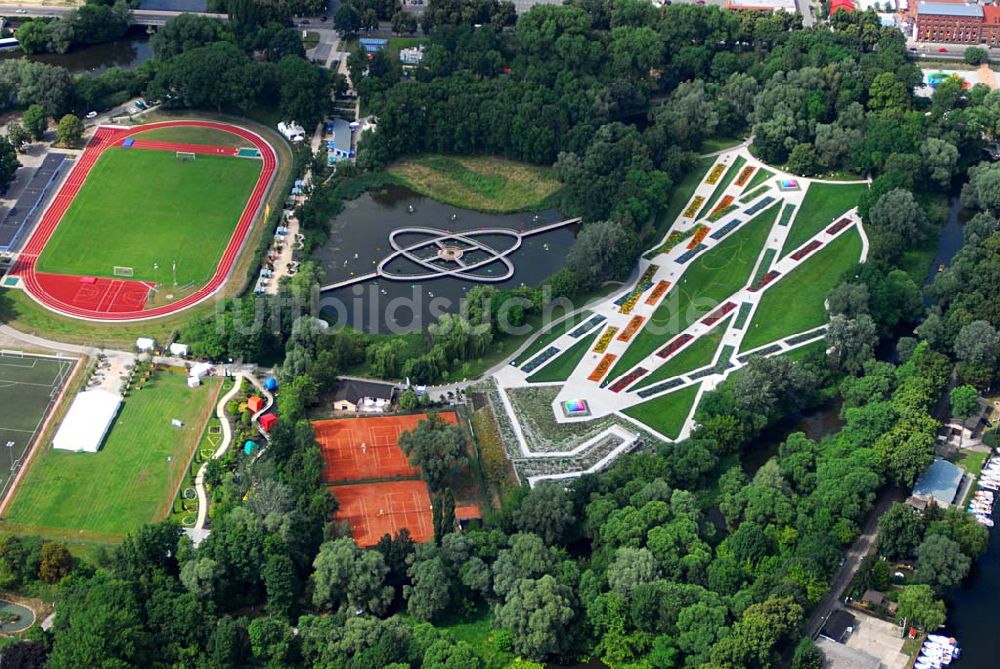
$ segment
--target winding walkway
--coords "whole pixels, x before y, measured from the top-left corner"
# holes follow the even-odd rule
[[[270,438],[259,424],[258,418],[272,408],[274,401],[274,397],[255,376],[242,372],[237,372],[234,378],[234,387],[221,398],[216,407],[216,416],[220,421],[223,432],[223,440],[212,456],[211,460],[217,460],[223,457],[231,446],[232,436],[232,428],[226,413],[226,406],[241,389],[245,379],[256,387],[265,398],[266,402],[264,407],[250,418],[266,441]],[[207,460],[199,469],[195,479],[195,486],[198,502],[198,512],[194,529],[199,530],[203,529],[207,518],[209,504],[204,482],[204,477],[208,464]],[[255,458],[259,456],[264,449],[260,450]]]

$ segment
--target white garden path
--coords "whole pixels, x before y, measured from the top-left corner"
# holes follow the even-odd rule
[[[738,208],[712,222],[682,213],[666,233],[664,240],[673,232],[688,232],[701,222],[711,228],[696,256],[689,253],[689,237],[668,251],[639,261],[639,277],[655,264],[657,268],[630,313],[623,313],[615,302],[637,288],[634,282],[591,308],[592,315],[583,320],[593,325],[583,335],[575,327],[553,341],[519,367],[507,366],[494,374],[501,402],[508,415],[523,459],[581,457],[593,446],[614,435],[622,443],[587,469],[528,477],[531,486],[543,479],[566,479],[603,468],[622,453],[632,449],[640,438],[640,433],[627,431],[622,424],[632,424],[664,441],[673,440],[623,413],[626,408],[697,384],[699,391],[677,439],[687,438],[694,426],[693,414],[703,394],[714,389],[755,354],[779,355],[822,339],[826,326],[797,333],[741,353],[740,347],[763,295],[801,264],[805,264],[837,238],[856,230],[862,241],[861,261],[867,258],[869,243],[855,208],[823,224],[818,233],[781,257],[781,252],[811,183],[846,183],[799,177],[779,171],[756,160],[744,146],[721,154],[687,203],[690,207],[699,196],[707,202],[730,166],[740,157],[755,171],[740,187],[735,177],[712,206],[731,195]],[[772,271],[780,274],[758,291],[745,286],[719,303],[733,305],[730,312],[711,323],[704,321],[716,312],[711,309],[682,331],[665,334],[655,350],[628,370],[615,369],[614,379],[605,374],[605,386],[588,378],[606,353],[620,358],[648,324],[655,310],[667,300],[677,299],[677,286],[685,283],[682,275],[700,256],[737,233],[755,217],[777,206],[780,210],[757,257],[750,278]],[[553,418],[560,423],[584,422],[612,414],[622,420],[568,451],[533,451],[526,439],[506,390],[542,386],[562,387],[552,404]],[[595,353],[592,346],[565,382],[527,383],[527,378],[552,362],[580,340],[611,327],[618,329],[604,352]],[[719,326],[726,328],[711,364],[636,389],[636,385]],[[746,187],[761,168],[775,173],[765,183],[771,187],[745,203],[738,200],[761,186]],[[561,410],[564,401],[586,399],[590,415],[570,418]],[[637,315],[643,318],[642,327],[624,342],[617,337]],[[560,352],[527,372],[522,369],[552,345]],[[647,371],[614,393],[614,382],[640,367]],[[691,337],[663,359],[655,352],[684,335]],[[657,299],[650,299],[653,288],[661,281],[670,282],[669,288]],[[776,183],[781,180],[796,180],[800,189],[781,191]],[[714,184],[706,183],[716,164],[726,166]],[[736,219],[742,223],[714,240],[711,236]],[[782,225],[781,208],[794,206],[794,215]],[[796,260],[794,253],[816,243],[821,245]],[[830,228],[845,217],[851,222],[837,229]],[[740,308],[750,309],[738,323]],[[760,204],[760,209],[749,215],[745,212]],[[765,205],[765,197],[774,201]]]

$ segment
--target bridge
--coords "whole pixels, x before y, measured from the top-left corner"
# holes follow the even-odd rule
[[[136,9],[131,12],[134,24],[140,26],[148,26],[157,27],[165,25],[167,21],[183,13],[191,13],[223,21],[228,21],[228,15],[220,13],[198,12],[185,12],[165,10],[150,10]],[[26,18],[59,17],[76,9],[75,7],[59,6],[35,6],[29,7],[17,5],[0,5],[0,15],[15,18]]]
[[[428,235],[427,240],[405,247],[398,244],[390,234],[390,247],[396,251],[383,259],[378,265],[376,271],[325,285],[320,288],[321,293],[380,278],[399,281],[413,281],[447,276],[479,282],[494,282],[506,279],[513,273],[513,266],[506,257],[518,249],[523,238],[579,223],[582,219],[577,217],[551,223],[527,230],[519,231],[507,228],[485,228],[454,232],[429,228],[404,228],[394,232],[418,232]],[[394,274],[383,269],[394,257],[406,257],[430,271],[426,276]],[[502,252],[470,239],[481,235],[503,235],[513,237],[517,241]],[[455,267],[450,269],[437,265],[432,265],[430,260],[422,260],[413,256],[411,252],[432,245],[440,247],[438,258],[453,263]],[[493,262],[503,262],[511,273],[493,278],[468,273]],[[463,262],[455,242],[467,246],[460,251],[478,250],[493,254],[491,256],[470,266]]]

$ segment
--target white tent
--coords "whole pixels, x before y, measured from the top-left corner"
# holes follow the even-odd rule
[[[196,364],[190,369],[189,376],[200,378],[210,373],[214,366],[208,362],[201,362]]]
[[[122,396],[99,388],[85,391],[78,394],[71,405],[56,434],[53,441],[54,448],[62,450],[93,453],[98,451],[122,404]]]
[[[169,349],[170,353],[175,356],[184,356],[188,355],[189,349],[188,345],[180,343],[174,343],[170,344]]]
[[[155,340],[151,338],[145,337],[139,337],[136,341],[136,348],[140,351],[144,352],[153,350],[155,347]]]

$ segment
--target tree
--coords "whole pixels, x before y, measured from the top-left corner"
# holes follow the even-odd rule
[[[18,152],[31,140],[31,135],[24,126],[16,122],[12,122],[7,125],[7,139]]]
[[[880,254],[888,260],[892,260],[905,250],[921,240],[927,223],[926,218],[910,191],[898,188],[883,194],[871,208],[865,222],[870,225],[875,238],[873,243]]]
[[[964,421],[972,417],[981,411],[981,407],[979,403],[979,391],[973,386],[969,385],[955,386],[950,392],[949,396],[951,407],[952,415],[959,417]]]
[[[918,582],[930,585],[938,592],[942,592],[960,583],[968,573],[972,562],[969,557],[963,553],[959,544],[945,536],[935,534],[926,537],[917,550],[917,565],[916,578]]]
[[[385,612],[394,596],[392,588],[385,584],[388,568],[381,553],[374,551],[360,551],[352,539],[346,537],[323,543],[313,563],[313,604],[321,609],[334,610],[346,605],[353,609],[359,609],[378,615]]]
[[[626,276],[631,269],[639,242],[634,234],[620,223],[609,221],[601,221],[584,226],[567,255],[566,266],[579,283],[582,290],[589,290],[608,280],[617,280]]]
[[[527,492],[513,516],[514,524],[520,532],[531,532],[541,537],[547,545],[553,545],[564,541],[568,530],[573,524],[575,519],[572,500],[563,486],[553,482],[544,482]]]
[[[653,555],[647,548],[640,548],[623,547],[618,549],[615,555],[615,559],[608,572],[608,580],[611,590],[629,598],[633,595],[638,586],[656,580],[658,573],[658,567]]]
[[[433,554],[422,559],[419,550],[417,558],[408,571],[412,584],[404,586],[403,595],[407,602],[407,611],[418,620],[431,621],[446,610],[451,600],[450,594],[451,582],[443,560],[439,555]]]
[[[13,178],[16,171],[20,164],[17,158],[16,151],[14,147],[6,137],[0,136],[0,186],[6,186]]]
[[[432,499],[433,511],[432,515],[433,519],[434,535],[435,540],[439,545],[443,537],[451,533],[455,530],[456,523],[455,512],[455,502],[454,495],[451,489],[445,488],[442,492],[435,494]]]
[[[571,589],[557,582],[553,576],[545,575],[538,579],[520,579],[508,595],[505,602],[500,608],[497,615],[498,623],[512,630],[514,637],[513,647],[516,653],[541,661],[552,655],[568,649],[571,643],[570,626],[575,618],[576,604]]]
[[[417,406],[418,401],[416,393],[413,389],[407,388],[400,396],[398,404],[400,409],[406,411],[413,411]]]
[[[959,331],[954,340],[953,348],[955,355],[961,362],[959,370],[962,377],[978,387],[988,387],[991,382],[996,370],[997,360],[1000,353],[1000,334],[989,322],[982,320],[977,320],[964,325]]]
[[[856,374],[861,371],[865,362],[872,359],[878,340],[876,326],[870,316],[863,314],[851,320],[841,315],[834,316],[830,321],[826,336],[827,342],[829,347],[828,356],[833,367]]]
[[[41,104],[33,104],[28,107],[24,113],[22,121],[24,126],[30,133],[34,140],[39,141],[43,138],[48,125],[48,116],[44,108]]]
[[[47,542],[42,545],[39,566],[39,578],[48,583],[57,583],[71,572],[73,565],[73,557],[63,544],[56,542]]]
[[[403,432],[398,441],[400,447],[407,456],[411,464],[421,470],[421,477],[425,480],[432,491],[440,490],[444,486],[446,478],[452,469],[464,467],[467,463],[464,437],[460,428],[446,423],[438,414],[432,414],[429,418],[420,421],[414,430]]]
[[[959,151],[953,144],[937,138],[929,137],[921,144],[920,151],[931,180],[943,188],[947,188],[955,172],[959,157]]]
[[[695,150],[699,148],[704,138],[709,137],[715,132],[719,118],[713,102],[707,93],[703,81],[696,80],[679,84],[666,103],[653,110],[650,115],[656,129],[663,131],[665,140],[686,149]]]
[[[971,46],[966,49],[964,55],[964,59],[967,64],[974,65],[980,65],[981,63],[989,61],[989,54],[987,50],[979,47]]]
[[[899,595],[898,602],[897,616],[903,620],[906,625],[912,624],[929,631],[934,630],[944,624],[946,617],[944,601],[934,598],[934,592],[930,586],[923,584],[907,585]]]
[[[829,293],[826,298],[827,312],[830,317],[841,315],[852,320],[862,314],[869,315],[870,292],[865,284],[842,282]]]
[[[84,129],[82,121],[76,116],[72,114],[66,114],[60,120],[57,127],[57,142],[64,146],[74,146],[78,145],[82,137]]]
[[[362,17],[360,12],[350,3],[345,3],[341,4],[334,16],[333,23],[334,28],[344,37],[356,35],[360,30],[362,26]]]
[[[400,10],[392,16],[391,23],[392,31],[397,34],[412,34],[416,33],[418,26],[417,19],[412,13]]]
[[[791,664],[792,669],[823,669],[824,663],[824,659],[822,654],[814,642],[808,638],[804,638],[796,645]]]
[[[815,174],[818,170],[819,162],[815,148],[811,143],[798,143],[792,150],[789,155],[786,165],[788,170],[794,173],[806,176]]]
[[[894,503],[879,519],[878,524],[877,549],[880,555],[890,560],[902,560],[907,559],[915,555],[916,550],[923,538],[924,524],[919,515],[908,504]]]
[[[154,33],[150,41],[154,53],[158,60],[164,61],[192,49],[205,46],[219,40],[222,35],[222,24],[213,18],[194,14],[184,13],[176,16],[168,21]]]

